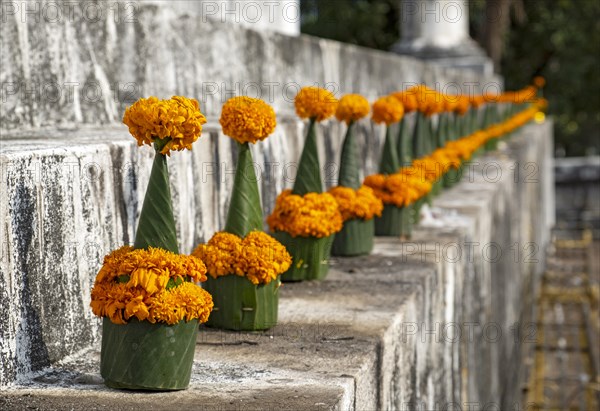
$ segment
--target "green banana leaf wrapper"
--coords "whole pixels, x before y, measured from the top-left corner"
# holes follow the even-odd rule
[[[114,324],[107,318],[103,318],[103,325],[101,355],[101,374],[107,387],[119,389],[161,391],[184,390],[189,386],[198,330],[198,320],[187,322],[183,321],[175,325],[169,325],[161,323],[152,324],[146,321],[139,321],[133,318],[128,324],[122,325]]]
[[[375,219],[375,232],[376,236],[393,237],[399,237],[401,236],[410,237],[412,233],[412,214],[413,210],[411,205],[403,207],[398,207],[391,204],[386,204],[381,217]]]
[[[282,243],[287,248],[288,252],[292,257],[292,264],[289,270],[281,276],[282,282],[293,282],[313,280],[324,280],[329,270],[329,259],[335,234],[330,236],[321,238],[311,237],[293,237],[289,234],[282,231],[274,232],[272,236]]]
[[[411,131],[407,120],[405,116],[401,121],[399,125],[398,135],[397,140],[397,144],[398,150],[397,150],[399,162],[401,167],[406,167],[410,165],[412,161],[413,157],[413,143]]]
[[[209,276],[203,288],[212,295],[215,306],[206,325],[215,328],[242,331],[252,331],[265,330],[273,327],[277,324],[278,310],[278,293],[280,280],[273,281],[267,285],[255,285],[245,277],[230,274],[226,276],[221,276],[215,279]],[[248,143],[238,145],[238,160],[232,194],[226,222],[225,231],[243,238],[251,232],[256,230],[261,231],[263,227],[263,215],[258,185],[258,181],[253,164],[253,159]]]
[[[367,220],[357,219],[352,219],[344,222],[343,230],[336,234],[332,248],[332,255],[337,256],[357,256],[370,254],[373,249],[374,243],[374,236],[375,230],[374,219]]]
[[[280,280],[275,280],[266,285],[255,285],[245,277],[241,277],[233,274],[216,278],[209,276],[207,281],[203,284],[203,288],[213,296],[214,308],[206,324],[208,327],[238,331],[253,331],[266,330],[277,325]]]
[[[411,220],[413,226],[419,224],[420,220],[420,212],[423,205],[427,203],[427,196],[425,196],[414,202],[411,206],[412,207]]]
[[[442,178],[441,178],[436,181],[436,182],[432,184],[432,189],[430,193],[432,197],[433,198],[439,195],[444,187]]]
[[[447,173],[442,178],[444,188],[450,188],[457,184],[461,180],[463,173],[464,167],[462,163],[458,168],[450,167]]]
[[[103,318],[103,327],[101,357],[101,374],[107,386],[120,389],[164,391],[186,389],[189,385],[198,328],[198,321],[182,322],[176,325],[169,325],[162,323],[153,323],[131,319],[128,324],[122,325],[113,324],[108,318]],[[167,157],[159,152],[169,140],[158,140],[154,146],[156,152],[136,234],[134,249],[141,249],[155,247],[178,253],[178,244],[171,198]]]
[[[396,173],[399,169],[401,165],[398,155],[398,149],[397,136],[392,131],[392,127],[387,125],[386,130],[386,135],[380,162],[380,166],[379,171],[382,174],[391,174]]]
[[[344,222],[342,232],[336,233],[332,248],[332,254],[336,256],[350,256],[367,255],[373,250],[374,231],[374,223],[372,219],[366,221],[362,219],[352,219]],[[353,130],[353,123],[350,123],[344,140],[340,162],[340,169],[338,185],[356,190],[361,186],[359,174],[359,158]],[[388,144],[394,143],[389,140]]]

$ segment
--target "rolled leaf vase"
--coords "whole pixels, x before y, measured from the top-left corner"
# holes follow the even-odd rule
[[[394,237],[399,237],[401,236],[410,237],[412,233],[413,219],[412,215],[413,211],[411,205],[403,207],[398,207],[392,204],[385,204],[383,212],[381,217],[375,219],[375,236]]]
[[[246,278],[235,275],[228,275],[215,278],[209,276],[207,281],[203,284],[203,288],[213,296],[214,308],[205,326],[216,328],[238,331],[257,331],[270,329],[277,324],[280,281],[275,279],[268,284],[256,285]]]
[[[146,321],[139,321],[134,318],[127,324],[123,325],[114,324],[106,316],[103,321],[101,356],[101,374],[106,385],[111,388],[122,389],[156,391],[167,391],[184,390],[189,386],[199,324],[197,320],[187,322],[183,321],[175,325],[169,325],[162,323],[153,324]]]
[[[289,234],[283,231],[273,232],[273,236],[285,246],[288,252],[292,257],[292,264],[289,270],[281,276],[282,282],[294,282],[312,280],[324,280],[329,270],[329,261],[332,245],[334,241],[335,234],[323,238],[309,237],[293,237]]]
[[[458,168],[450,167],[447,172],[443,177],[443,184],[444,188],[450,188],[457,184],[461,180],[463,172],[463,165],[461,164]]]
[[[357,256],[370,254],[373,249],[374,243],[374,234],[375,226],[374,219],[367,220],[359,219],[352,219],[344,222],[343,230],[336,234],[332,248],[332,255],[337,256]]]

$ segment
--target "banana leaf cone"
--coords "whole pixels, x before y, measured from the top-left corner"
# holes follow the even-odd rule
[[[331,254],[331,250],[335,235],[321,238],[311,237],[293,237],[289,234],[282,231],[273,233],[273,236],[280,242],[285,245],[292,258],[292,265],[288,271],[281,276],[282,282],[294,282],[325,279],[329,269],[329,259]]]
[[[101,374],[106,385],[111,388],[136,390],[165,391],[183,390],[188,387],[191,375],[198,329],[198,321],[182,322],[175,325],[169,325],[161,323],[152,324],[146,321],[139,321],[134,318],[128,324],[122,325],[114,324],[106,316],[103,320],[101,356]]]
[[[434,125],[433,117],[429,116],[425,118],[428,126],[427,129],[427,155],[431,154],[436,148],[437,142],[437,130]]]
[[[451,166],[448,171],[443,178],[443,188],[450,188],[457,184],[461,180],[463,172],[463,164],[456,168]]]
[[[380,173],[388,175],[396,173],[399,169],[401,165],[398,156],[398,151],[396,137],[392,131],[392,127],[387,126],[386,131],[386,135],[380,163]]]
[[[429,127],[426,123],[426,119],[423,113],[417,111],[417,117],[415,126],[413,132],[413,158],[422,158],[428,154],[427,148],[428,148],[427,136],[426,129]]]
[[[132,319],[125,325],[114,324],[108,318],[104,318],[101,353],[101,374],[107,386],[120,389],[164,391],[186,389],[189,384],[198,329],[198,321],[183,322],[173,325],[154,323]],[[166,156],[159,152],[169,140],[160,140],[155,143],[156,153],[141,213],[134,246],[137,249],[146,249],[151,246],[179,253],[169,185],[169,176]]]
[[[267,284],[255,285],[245,277],[234,275],[229,275],[216,278],[209,276],[203,286],[213,297],[213,301],[215,305],[207,323],[207,327],[239,331],[256,331],[269,329],[277,325],[280,279],[274,280]]]
[[[439,117],[439,121],[436,132],[436,148],[440,148],[444,147],[448,139],[448,125],[449,121],[447,113],[442,113]]]
[[[213,297],[214,309],[206,323],[208,327],[241,331],[252,331],[265,330],[273,327],[277,323],[280,280],[271,281],[268,285],[260,284],[256,285],[246,278],[231,273],[230,275],[213,278],[209,275],[204,287]],[[225,231],[241,238],[246,237],[251,231],[261,231],[263,227],[263,216],[258,185],[258,181],[253,164],[252,154],[248,143],[238,144],[238,160],[233,189],[226,222]]]
[[[421,209],[426,202],[427,204],[427,196],[424,196],[415,202],[411,205],[412,209],[413,212],[411,214],[412,218],[411,222],[413,226],[418,224],[420,221],[420,213]]]
[[[401,167],[405,167],[411,164],[413,157],[413,143],[408,122],[405,117],[401,121],[399,125],[399,129],[398,133],[397,144],[398,149],[397,152],[398,159]]]
[[[293,237],[284,231],[274,232],[273,236],[287,248],[288,252],[292,257],[292,267],[280,277],[283,282],[294,282],[308,280],[323,280],[327,275],[329,268],[329,259],[334,235],[322,238],[310,237]],[[323,188],[320,171],[316,138],[316,121],[311,118],[307,137],[299,163],[297,176],[291,193],[302,196],[312,192],[323,193]]]
[[[336,256],[352,256],[367,255],[372,251],[374,242],[374,223],[373,219],[368,220],[358,219],[352,219],[345,222],[341,231],[335,235],[331,253]],[[356,190],[361,186],[358,163],[359,163],[358,151],[355,140],[352,123],[350,123],[343,143],[340,165],[340,169],[338,185]]]
[[[392,204],[385,204],[381,217],[375,219],[375,232],[376,236],[391,237],[410,237],[412,232],[412,206],[398,207]]]
[[[496,105],[492,104],[488,104],[484,112],[483,129],[487,128],[498,122],[498,114]],[[496,150],[499,141],[498,137],[494,139],[491,139],[486,142],[485,147],[485,151],[492,151]]]
[[[431,196],[432,198],[435,197],[440,194],[444,186],[443,181],[441,178],[432,184]]]

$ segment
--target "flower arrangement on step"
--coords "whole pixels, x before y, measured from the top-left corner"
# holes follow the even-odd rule
[[[408,228],[406,222],[410,221],[412,209],[411,208],[412,200],[407,200],[406,192],[400,193],[394,190],[397,186],[392,183],[394,188],[389,192],[390,196],[382,196],[377,195],[391,188],[387,186],[387,176],[395,174],[402,167],[398,155],[398,148],[397,135],[393,133],[393,126],[402,120],[404,113],[404,108],[401,101],[391,94],[379,99],[373,104],[372,120],[377,124],[384,124],[386,128],[386,134],[380,162],[380,176],[374,181],[367,179],[364,184],[374,189],[376,195],[382,200],[384,206],[381,216],[375,219],[375,234],[379,236],[402,235]],[[390,201],[393,196],[395,201]]]
[[[400,122],[397,137],[397,155],[401,166],[405,166],[410,165],[414,157],[413,138],[410,126],[408,122],[408,116],[415,115],[418,109],[418,104],[416,94],[411,91],[400,91],[392,94],[392,96],[399,100],[403,106],[404,114]]]
[[[273,133],[276,126],[276,117],[272,108],[262,100],[246,97],[236,97],[227,101],[223,108],[220,120],[224,133],[237,142],[238,156],[237,166],[230,204],[224,231],[216,233],[207,244],[198,245],[193,254],[206,262],[209,276],[204,288],[213,296],[215,306],[213,312],[206,325],[211,327],[250,331],[267,329],[276,325],[278,314],[279,288],[281,284],[280,275],[288,270],[291,264],[291,258],[285,247],[274,238],[263,232],[263,214],[250,145],[263,140]]]
[[[384,204],[383,214],[375,226],[379,228],[376,232],[378,236],[410,237],[413,223],[413,217],[410,212],[412,206],[417,201],[427,195],[431,189],[431,183],[427,180],[422,178],[419,170],[414,167],[411,166],[400,169],[397,173],[387,175],[383,174],[370,175],[365,178],[364,184],[372,189],[375,194]]]
[[[343,221],[335,199],[330,193],[324,193],[317,148],[316,126],[318,122],[328,119],[336,113],[338,101],[329,91],[316,87],[304,87],[295,98],[296,112],[301,119],[309,119],[308,131],[299,163],[296,179],[292,190],[285,190],[278,196],[273,213],[268,217],[267,221],[274,236],[285,245],[293,260],[290,269],[281,276],[283,281],[321,280],[325,278],[329,268],[329,257],[335,234],[342,229]]]
[[[170,190],[167,157],[174,151],[189,149],[200,136],[205,119],[196,100],[179,97],[163,100],[153,98],[141,99],[126,110],[123,120],[139,144],[154,146],[155,156],[133,247],[126,246],[112,252],[106,256],[91,293],[91,307],[95,315],[103,317],[101,360],[101,374],[108,387],[141,390],[183,390],[189,385],[199,323],[206,322],[213,307],[212,297],[196,283],[206,281],[206,266],[196,257],[179,254]]]
[[[447,141],[443,147],[435,149],[431,154],[413,160],[411,166],[399,168],[396,172],[389,174],[379,174],[368,176],[363,183],[372,188],[376,196],[380,198],[385,205],[382,221],[386,217],[386,224],[381,226],[377,234],[385,236],[409,236],[413,220],[401,214],[391,214],[389,210],[403,209],[411,205],[419,212],[419,205],[432,189],[433,185],[450,172],[458,172],[465,162],[470,160],[475,154],[491,140],[507,136],[516,129],[530,121],[541,111],[546,109],[546,100],[540,99],[526,109],[510,117],[506,120],[475,132],[470,135],[454,140]],[[463,110],[465,98],[459,97],[456,104],[446,104],[447,109],[452,110]],[[521,92],[516,94],[523,102],[527,92]],[[451,98],[447,95],[446,100]]]
[[[382,215],[383,203],[376,197],[371,188],[361,185],[359,166],[358,150],[355,139],[354,130],[354,123],[367,116],[370,112],[370,104],[364,97],[354,94],[350,94],[342,97],[339,102],[336,114],[338,120],[347,124],[347,130],[342,147],[338,185],[330,189],[329,193],[335,198],[344,221],[343,229],[336,234],[331,253],[336,256],[355,256],[368,254],[373,250],[374,227],[374,217]]]

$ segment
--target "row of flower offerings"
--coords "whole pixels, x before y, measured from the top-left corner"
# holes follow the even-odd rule
[[[91,307],[95,315],[103,318],[101,373],[107,385],[114,388],[144,390],[177,390],[186,388],[190,380],[198,323],[229,330],[261,330],[270,328],[277,323],[280,281],[298,281],[326,278],[330,252],[341,256],[369,254],[372,250],[374,234],[400,235],[412,218],[405,210],[427,196],[438,183],[469,159],[485,144],[506,134],[528,121],[543,105],[539,101],[524,110],[472,133],[449,132],[434,145],[427,121],[417,120],[410,146],[406,138],[408,126],[402,122],[397,140],[390,126],[401,121],[405,112],[417,111],[427,116],[448,112],[465,114],[476,99],[436,94],[422,86],[378,100],[372,106],[360,95],[347,95],[338,100],[328,91],[314,87],[303,88],[295,99],[296,110],[300,118],[310,120],[294,186],[279,195],[273,213],[266,219],[273,236],[263,232],[263,213],[250,145],[266,139],[276,128],[276,117],[272,108],[263,101],[247,97],[232,97],[223,107],[220,122],[224,133],[236,142],[238,157],[235,179],[225,226],[206,243],[198,245],[191,255],[179,253],[169,182],[167,159],[173,151],[190,150],[199,137],[206,120],[196,100],[179,97],[163,100],[155,98],[141,99],[126,110],[123,120],[140,146],[147,145],[154,147],[155,156],[133,246],[122,247],[106,256],[91,293]],[[338,185],[324,193],[317,149],[317,124],[333,116],[348,126],[341,153]],[[381,163],[381,173],[361,181],[357,145],[354,133],[355,123],[369,115],[372,107],[372,121],[388,125]],[[440,122],[437,129],[467,126]],[[505,95],[493,97],[495,103],[509,98]]]

